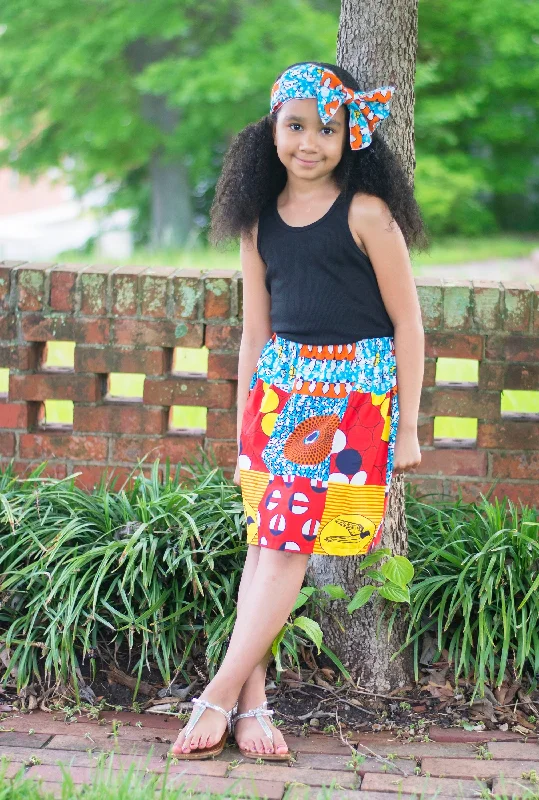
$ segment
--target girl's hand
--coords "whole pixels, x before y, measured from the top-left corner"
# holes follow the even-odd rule
[[[393,472],[399,473],[418,466],[421,462],[421,457],[420,448],[418,440],[417,431],[398,428],[395,445]]]
[[[239,467],[239,463],[237,460],[236,465],[235,472],[233,477],[233,481],[236,485],[240,486],[240,476]]]

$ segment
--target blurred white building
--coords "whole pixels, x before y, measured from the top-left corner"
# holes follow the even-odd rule
[[[102,257],[126,258],[132,253],[132,238],[129,228],[132,212],[122,209],[102,219],[99,210],[107,199],[110,189],[103,186],[89,192],[80,199],[75,197],[75,191],[61,178],[59,169],[51,169],[34,182],[10,168],[0,168],[0,260],[17,260],[40,261],[49,260],[66,250],[82,247],[90,237],[97,237],[97,246]]]

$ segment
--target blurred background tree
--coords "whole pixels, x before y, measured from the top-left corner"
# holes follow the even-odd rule
[[[0,17],[0,129],[2,133],[0,163],[32,176],[59,165],[80,195],[104,181],[113,190],[105,211],[133,207],[135,243],[153,248],[188,247],[205,240],[208,213],[224,153],[237,131],[268,112],[270,84],[288,63],[309,59],[334,61],[340,4],[337,0],[175,0],[155,0],[150,4],[134,4],[125,0],[90,0],[83,4],[57,0],[4,0]],[[537,154],[539,122],[539,61],[536,56],[539,39],[539,6],[531,0],[475,0],[420,0],[418,64],[416,82],[416,192],[432,235],[473,235],[500,230],[533,231],[539,227],[539,164]]]

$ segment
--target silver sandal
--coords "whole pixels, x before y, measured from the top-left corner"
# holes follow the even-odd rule
[[[194,711],[188,723],[183,729],[186,738],[192,731],[206,709],[209,708],[220,712],[226,717],[227,723],[227,728],[218,743],[209,748],[196,749],[186,752],[176,753],[170,752],[170,756],[176,759],[203,759],[218,755],[223,751],[228,735],[233,729],[233,716],[237,708],[237,704],[228,712],[219,706],[209,702],[200,698],[193,698],[191,702],[197,706]]]
[[[261,705],[244,713],[234,715],[232,723],[233,731],[237,720],[242,718],[255,717],[273,746],[274,744],[274,737],[272,729],[267,723],[264,717],[273,717],[274,711],[267,708],[267,701],[264,701]],[[260,753],[243,749],[239,747],[241,753],[244,757],[256,759],[260,758],[271,761],[289,761],[291,757],[291,752],[278,754],[274,752],[272,753]]]

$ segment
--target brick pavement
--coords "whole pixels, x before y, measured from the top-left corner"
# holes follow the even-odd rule
[[[355,769],[350,767],[350,749],[335,738],[313,733],[308,737],[287,736],[287,741],[297,760],[290,766],[243,760],[236,747],[230,744],[218,758],[206,761],[183,761],[169,766],[169,786],[182,784],[193,792],[226,792],[243,797],[264,796],[272,800],[316,800],[319,796],[327,800],[409,800],[421,796],[426,800],[433,795],[439,800],[480,797],[539,798],[539,740],[509,732],[467,732],[461,729],[442,729],[432,725],[428,742],[403,743],[388,732],[366,734],[351,743],[366,758],[357,760]],[[166,756],[179,728],[178,720],[171,716],[143,715],[126,712],[103,714],[99,720],[90,720],[84,715],[69,723],[42,712],[11,715],[0,721],[0,754],[9,760],[6,777],[11,779],[23,769],[25,778],[44,781],[44,787],[60,798],[62,766],[68,768],[75,784],[91,783],[104,765],[118,776],[131,765],[143,781],[154,779],[161,784],[166,766]],[[120,721],[117,736],[113,734],[112,719]]]

